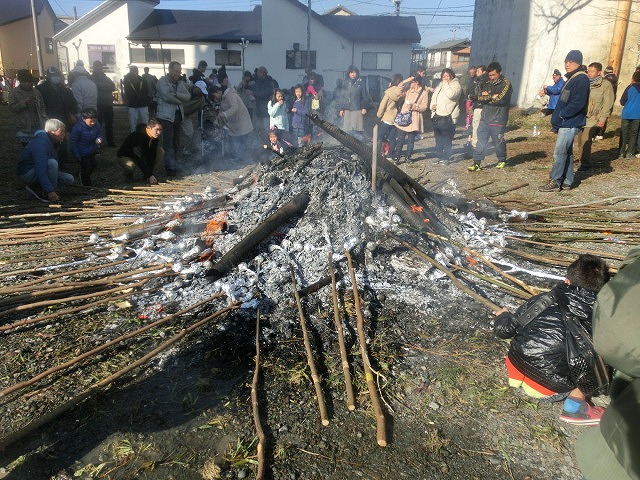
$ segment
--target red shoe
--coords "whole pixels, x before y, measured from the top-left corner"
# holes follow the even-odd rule
[[[586,401],[582,401],[581,405],[577,412],[568,412],[563,410],[559,418],[567,423],[583,425],[598,425],[605,410],[603,407],[589,405]]]

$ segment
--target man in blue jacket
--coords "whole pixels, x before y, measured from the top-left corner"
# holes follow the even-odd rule
[[[560,94],[560,98],[551,118],[552,129],[558,134],[554,151],[554,162],[550,174],[550,182],[539,187],[539,191],[544,192],[559,191],[572,188],[574,180],[574,168],[573,145],[575,136],[585,126],[590,87],[589,79],[586,74],[587,68],[582,64],[583,56],[579,50],[571,50],[565,58],[566,82]]]
[[[554,69],[553,74],[552,72],[553,85],[544,85],[540,91],[540,95],[547,95],[549,98],[546,107],[542,109],[542,113],[546,116],[552,114],[556,107],[560,97],[560,94],[566,82],[562,77],[562,75],[558,69]]]
[[[60,202],[56,189],[60,186],[74,183],[74,178],[71,174],[59,171],[57,156],[57,148],[64,139],[66,130],[63,121],[56,119],[48,119],[43,130],[36,131],[33,138],[22,151],[18,164],[18,175],[20,180],[25,183],[27,191],[43,202]],[[39,188],[43,192],[37,192]]]

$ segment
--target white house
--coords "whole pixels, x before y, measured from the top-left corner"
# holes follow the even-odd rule
[[[154,0],[107,0],[54,37],[68,57],[68,63],[61,57],[63,70],[68,71],[79,58],[89,67],[96,58],[103,61],[114,80],[118,80],[128,72],[128,66],[133,63],[141,69],[146,66],[157,76],[163,75],[169,60],[176,60],[183,64],[183,72],[189,74],[200,60],[206,60],[210,68],[225,67],[232,84],[239,83],[243,69],[252,71],[263,64],[281,86],[287,88],[302,81],[307,55],[307,39],[310,39],[310,66],[324,77],[326,88],[333,89],[337,80],[343,78],[349,65],[354,64],[361,70],[361,74],[389,77],[394,73],[409,74],[412,44],[421,41],[415,17],[389,16],[318,15],[297,0],[266,0],[249,12],[168,10],[157,8],[158,2]],[[310,36],[306,33],[309,20]]]
[[[530,107],[541,86],[552,82],[551,74],[556,67],[564,74],[564,59],[568,51],[575,49],[582,50],[585,65],[594,62],[613,65],[615,72],[619,75],[621,88],[628,85],[636,65],[640,64],[640,3],[627,0],[594,0],[575,2],[538,2],[503,0],[476,0],[472,41],[471,64],[486,64],[492,61],[501,62],[505,76],[511,80],[514,86],[513,103],[523,107]],[[621,43],[622,57],[619,63],[615,54],[617,43]],[[627,33],[614,38],[623,22]],[[625,20],[624,7],[629,7],[629,21]]]

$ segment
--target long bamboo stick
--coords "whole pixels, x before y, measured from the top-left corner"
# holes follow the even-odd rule
[[[347,408],[351,411],[355,410],[355,399],[351,377],[347,351],[344,339],[344,335],[339,308],[335,270],[333,264],[333,255],[331,251],[328,253],[328,257],[329,270],[331,278],[332,294],[332,299],[334,315],[334,320],[338,336],[338,341],[341,359],[342,368],[344,377],[347,402]]]
[[[361,308],[359,294],[351,254],[345,249],[345,257],[346,257],[351,280],[354,298],[354,302],[357,319],[357,329],[359,342],[367,386],[369,391],[373,410],[376,418],[377,432],[377,444],[382,447],[387,447],[386,426],[386,422],[385,418],[374,379],[373,372],[368,355],[364,327],[364,318]]]
[[[139,335],[151,329],[166,323],[199,307],[211,301],[224,295],[223,293],[217,293],[205,299],[149,324],[142,327],[134,331],[123,335],[112,340],[54,367],[50,368],[31,378],[0,391],[0,398],[14,392],[25,388],[49,376],[54,373],[67,369],[83,360],[96,354],[112,346]]]
[[[241,303],[237,302],[226,307],[212,314],[189,327],[184,329],[144,356],[120,370],[93,385],[77,396],[66,402],[47,414],[40,417],[23,428],[0,439],[0,451],[24,437],[47,423],[53,420],[90,397],[126,374],[142,365],[186,336],[220,315],[239,308]]]
[[[260,344],[259,340],[260,334],[260,312],[258,308],[256,315],[256,330],[255,343],[256,351],[254,372],[251,387],[251,397],[253,418],[257,436],[258,437],[257,454],[258,464],[256,476],[256,480],[261,480],[265,477],[266,465],[265,455],[266,445],[266,436],[261,422],[260,415],[258,397],[258,386],[260,375]]]
[[[307,357],[307,362],[309,366],[313,383],[315,390],[318,403],[321,420],[322,425],[326,426],[329,425],[329,421],[323,391],[322,391],[320,378],[315,365],[304,314],[301,303],[300,297],[298,293],[297,283],[295,277],[293,266],[290,267],[293,291],[298,311],[301,326],[303,334],[303,338]]]

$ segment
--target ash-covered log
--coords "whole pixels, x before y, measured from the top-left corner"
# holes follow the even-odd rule
[[[291,218],[304,212],[310,200],[310,196],[305,192],[297,195],[281,207],[273,214],[265,220],[253,230],[249,234],[230,250],[210,269],[206,273],[206,275],[215,279],[219,279],[225,275],[233,268],[258,245],[281,226],[288,222]]]

